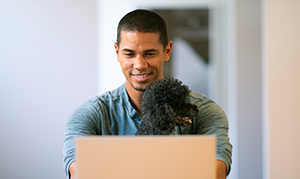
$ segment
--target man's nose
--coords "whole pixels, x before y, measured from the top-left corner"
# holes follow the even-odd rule
[[[148,63],[143,57],[138,55],[134,62],[134,68],[137,69],[141,70],[142,69],[146,69],[144,68],[148,67]]]

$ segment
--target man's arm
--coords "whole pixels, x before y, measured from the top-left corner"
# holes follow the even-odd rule
[[[218,176],[222,176],[223,174],[222,170],[225,168],[226,169],[225,176],[229,174],[231,168],[230,167],[232,160],[231,161],[232,151],[232,146],[229,140],[228,133],[228,121],[226,115],[219,105],[212,101],[208,98],[202,96],[197,93],[192,93],[190,100],[192,104],[195,104],[199,106],[199,111],[197,116],[194,120],[192,124],[194,128],[192,133],[203,135],[216,135],[216,147],[217,151],[216,156],[216,160],[221,161],[217,163],[217,171]],[[225,178],[227,177],[222,177]]]
[[[70,170],[72,167],[70,167],[73,161],[74,163],[75,159],[75,138],[78,136],[83,136],[96,135],[101,132],[100,131],[100,123],[98,119],[101,112],[99,111],[101,107],[98,103],[93,100],[88,100],[90,101],[86,102],[81,106],[75,109],[75,110],[68,118],[65,125],[65,131],[64,133],[65,135],[63,151],[64,159],[63,158],[64,163],[64,167],[66,176],[69,176],[69,174],[72,174]]]
[[[217,179],[226,179],[226,175],[227,167],[225,163],[223,161],[217,160],[216,163],[217,175]]]
[[[77,179],[76,170],[77,170],[76,166],[75,161],[71,163],[69,167],[69,171],[70,179]]]

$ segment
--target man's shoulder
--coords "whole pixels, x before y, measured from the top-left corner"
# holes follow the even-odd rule
[[[188,97],[188,101],[193,104],[198,105],[198,106],[204,103],[210,102],[214,102],[211,99],[204,95],[193,91],[190,91],[190,93]]]
[[[226,116],[223,110],[215,101],[208,97],[202,94],[195,92],[191,91],[188,97],[189,104],[190,103],[196,105],[198,108],[200,113],[213,113],[222,115]]]
[[[91,107],[95,107],[99,108],[100,107],[102,108],[111,105],[111,103],[114,103],[118,101],[122,101],[119,99],[123,99],[126,98],[126,93],[125,86],[124,84],[113,90],[102,93],[104,94],[98,95],[88,100],[84,103],[83,103],[82,107],[86,107],[90,108]]]
[[[126,97],[127,93],[126,94],[125,84],[122,84],[122,85],[115,89],[110,91],[108,91],[98,96],[96,96],[96,99],[105,101],[110,100],[119,99],[117,98],[122,98]]]

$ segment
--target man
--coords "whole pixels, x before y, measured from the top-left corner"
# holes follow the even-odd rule
[[[125,15],[119,22],[118,29],[117,41],[114,45],[117,58],[127,82],[118,88],[112,91],[107,92],[90,100],[77,109],[68,119],[65,128],[64,155],[64,159],[65,171],[72,179],[76,178],[74,137],[82,135],[134,135],[137,131],[141,118],[141,109],[142,97],[146,87],[151,84],[154,80],[159,80],[163,78],[163,66],[164,62],[169,60],[173,46],[172,41],[168,41],[165,22],[160,16],[153,12],[146,10],[135,10]],[[192,126],[188,128],[182,128],[173,132],[174,135],[187,134],[215,134],[217,137],[217,175],[218,179],[224,179],[229,174],[231,162],[231,154],[232,146],[229,141],[228,134],[228,124],[226,116],[220,107],[215,103],[206,97],[197,93],[191,92],[189,98],[189,102],[197,105],[199,112],[197,117],[192,118]]]

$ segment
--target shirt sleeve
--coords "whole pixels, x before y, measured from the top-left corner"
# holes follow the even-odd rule
[[[205,135],[214,135],[216,136],[217,144],[217,150],[216,159],[222,161],[226,164],[227,168],[227,176],[229,173],[231,168],[232,158],[231,160],[232,154],[232,146],[229,140],[228,133],[228,121],[226,115],[219,105],[207,98],[204,98],[204,100],[198,103],[202,103],[199,106],[199,111],[194,124],[195,129],[195,133]]]
[[[95,120],[100,117],[99,116],[99,111],[98,113],[99,108],[95,107],[95,105],[89,102],[86,102],[80,107],[75,110],[68,118],[65,125],[65,131],[64,135],[65,135],[64,141],[63,152],[63,162],[66,176],[69,176],[69,167],[71,163],[75,161],[75,138],[76,136],[97,135],[98,132],[99,134],[100,127],[99,120]]]

